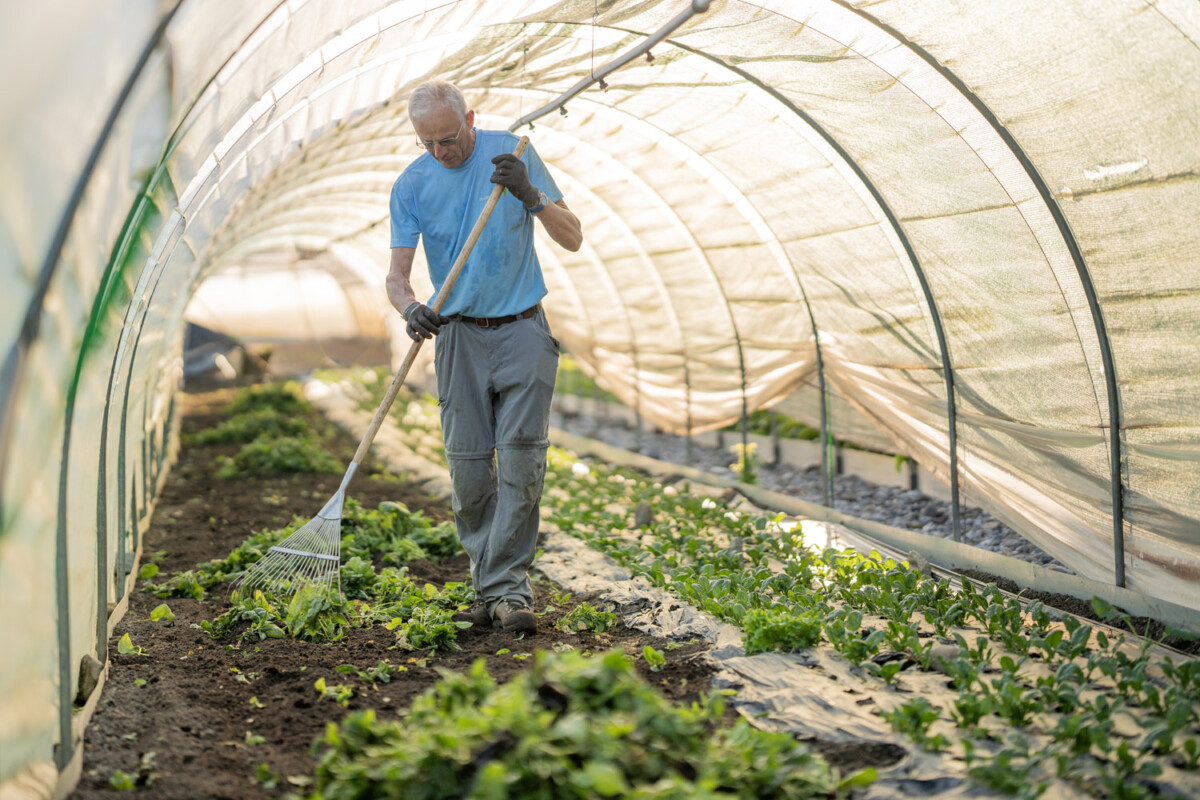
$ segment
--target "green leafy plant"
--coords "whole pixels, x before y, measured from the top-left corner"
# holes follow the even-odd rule
[[[284,413],[273,407],[263,407],[237,414],[216,426],[184,437],[188,443],[202,445],[225,443],[247,443],[264,436],[269,438],[288,437],[310,437],[315,433],[305,417]]]
[[[1009,672],[1005,672],[1000,679],[991,681],[995,703],[995,712],[1016,727],[1022,727],[1028,724],[1034,715],[1042,710],[1043,704],[1041,696],[1024,685]]]
[[[378,720],[373,711],[355,712],[327,732],[316,772],[315,791],[323,797],[381,797],[405,795],[417,785],[425,798],[477,797],[543,797],[551,786],[556,799],[630,796],[693,797],[705,794],[789,799],[833,796],[839,784],[825,763],[788,735],[758,731],[742,720],[730,729],[717,724],[724,710],[718,698],[691,708],[675,707],[639,679],[624,655],[615,651],[597,659],[574,654],[538,654],[536,667],[497,687],[480,659],[466,674],[443,673],[442,681],[415,701],[409,714],[400,720]]]
[[[114,770],[110,777],[109,783],[114,790],[124,791],[148,787],[154,783],[159,776],[156,760],[157,752],[149,751],[142,754],[136,773],[128,774],[120,770]]]
[[[129,632],[127,632],[118,640],[118,653],[125,655],[144,655],[145,651],[143,647],[133,645]]]
[[[1022,737],[1015,735],[1009,737],[1004,747],[999,750],[993,758],[976,761],[970,755],[970,740],[964,740],[963,744],[968,753],[968,773],[973,779],[1009,795],[1015,795],[1025,800],[1031,800],[1042,795],[1048,784],[1046,780],[1035,780],[1034,773],[1040,760],[1030,752],[1027,741]]]
[[[250,623],[242,634],[239,641],[261,641],[268,638],[276,639],[284,637],[283,620],[277,601],[269,597],[260,590],[248,596],[243,596],[236,589],[231,595],[229,608],[211,621],[205,620],[200,623],[200,628],[207,632],[214,640],[224,638],[234,627],[242,623]]]
[[[843,607],[830,613],[824,622],[822,628],[825,637],[839,653],[855,666],[862,664],[878,652],[885,635],[884,630],[862,631],[863,612]]]
[[[756,435],[769,436],[774,433],[783,438],[806,440],[812,440],[818,438],[819,430],[782,414],[765,410],[760,410],[752,413],[746,418],[748,432]],[[722,429],[727,432],[739,433],[741,429],[740,421]],[[772,414],[775,418],[772,426]]]
[[[821,639],[821,621],[815,612],[799,614],[781,610],[751,609],[743,619],[744,643],[747,654],[797,650],[814,646]]]
[[[314,684],[315,690],[320,694],[322,699],[330,699],[344,707],[348,706],[349,700],[353,697],[354,693],[350,687],[343,684],[338,684],[328,685],[324,677],[317,680]]]
[[[270,768],[269,764],[264,762],[257,765],[255,769],[254,776],[256,782],[265,789],[274,789],[279,783],[281,776]]]
[[[267,409],[283,415],[296,415],[309,412],[313,409],[302,396],[299,385],[295,382],[290,382],[261,384],[245,387],[237,392],[227,409],[227,414],[236,415]]]
[[[1200,743],[1194,738],[1188,738],[1182,743],[1181,750],[1181,754],[1178,760],[1178,766],[1182,769],[1190,771],[1194,771],[1200,768]]]
[[[189,597],[195,600],[202,600],[205,594],[205,588],[196,572],[192,571],[185,571],[172,576],[160,584],[147,584],[146,589],[160,598],[181,597]]]
[[[750,442],[744,445],[740,442],[733,445],[730,449],[737,458],[734,468],[735,473],[739,476],[739,480],[744,483],[751,484],[757,483],[757,470],[756,443]]]
[[[643,658],[652,671],[657,672],[662,670],[666,663],[666,659],[662,652],[657,650],[649,645],[643,647]]]
[[[139,569],[138,576],[138,580],[145,580],[156,577],[160,568],[157,564],[149,563],[144,565]]]
[[[110,776],[110,785],[114,790],[123,791],[131,790],[135,788],[134,777],[117,768]]]
[[[924,749],[935,752],[945,749],[950,741],[942,734],[929,735],[930,727],[940,718],[940,712],[925,697],[917,697],[903,703],[892,711],[882,713],[883,717],[891,724],[894,730],[907,736]]]
[[[747,629],[753,612],[817,613],[823,637],[849,661],[890,681],[913,659],[925,670],[932,669],[936,644],[948,638],[958,643],[958,655],[942,667],[961,696],[946,711],[971,736],[996,740],[995,723],[1003,720],[1017,728],[1036,724],[1038,734],[1052,733],[1061,740],[1032,754],[1022,738],[1009,736],[1002,748],[989,747],[971,756],[976,781],[992,780],[1032,798],[1044,787],[1042,766],[1052,763],[1060,776],[1098,794],[1100,771],[1131,776],[1134,782],[1149,780],[1144,774],[1133,775],[1145,758],[1160,758],[1173,746],[1177,763],[1186,763],[1178,748],[1193,735],[1200,703],[1200,664],[1151,663],[1146,645],[1132,655],[1125,635],[1111,636],[1069,615],[1007,595],[994,585],[978,585],[969,580],[956,587],[874,553],[864,554],[806,548],[801,533],[784,529],[768,515],[733,514],[723,502],[691,493],[686,481],[663,487],[636,473],[577,458],[551,448],[544,496],[554,523],[642,577],[720,619]],[[1128,742],[1136,761],[1123,767],[1111,721],[1116,710],[1137,721],[1144,733]],[[655,509],[654,519],[629,534],[629,510],[644,502]],[[872,663],[885,643],[908,658]],[[1120,613],[1094,603],[1097,614],[1120,620]],[[1002,773],[1011,766],[1019,781],[1008,783]],[[1162,679],[1151,671],[1160,666]]]
[[[994,710],[994,701],[990,694],[972,692],[968,690],[963,692],[953,701],[951,715],[959,727],[967,729],[973,729],[989,714]]]
[[[219,478],[230,479],[245,475],[270,475],[288,473],[341,473],[344,466],[314,440],[310,438],[260,436],[247,444],[233,458],[223,457],[218,459],[219,467],[216,474]]]
[[[336,591],[322,586],[305,586],[296,592],[289,605],[284,622],[288,633],[294,637],[315,642],[339,641],[343,636],[350,623],[347,617],[348,609],[345,599]]]
[[[373,667],[365,670],[350,664],[339,665],[335,670],[340,674],[353,674],[366,683],[389,683],[394,675],[408,670],[403,665],[394,665],[386,660],[381,660]]]
[[[166,603],[162,603],[153,609],[150,614],[150,620],[155,622],[163,620],[167,620],[167,621],[175,619],[175,615],[174,614]]]
[[[425,605],[415,609],[407,620],[395,618],[386,626],[395,632],[397,649],[410,651],[428,648],[435,650],[458,650],[457,637],[458,631],[471,625],[467,622],[454,622],[451,610]]]
[[[582,602],[577,606],[557,621],[556,626],[560,631],[575,632],[589,631],[595,633],[603,633],[617,624],[617,617],[615,613],[609,611],[597,609],[587,602]]]
[[[348,599],[370,599],[374,597],[374,591],[378,578],[371,563],[356,555],[341,565],[340,572],[340,578],[342,591]]]

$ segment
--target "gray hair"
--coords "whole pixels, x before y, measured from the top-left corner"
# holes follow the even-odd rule
[[[439,80],[431,80],[421,84],[413,90],[408,103],[408,112],[411,121],[423,118],[440,108],[447,107],[453,110],[461,120],[466,120],[467,108],[465,100],[461,92],[453,85],[447,82]]]

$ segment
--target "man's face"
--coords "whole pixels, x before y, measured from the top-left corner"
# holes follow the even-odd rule
[[[472,153],[476,136],[473,130],[474,112],[469,110],[464,121],[450,107],[439,107],[418,121],[414,121],[414,126],[418,139],[425,143],[433,142],[432,146],[425,146],[429,153],[445,168],[455,168],[463,164]],[[455,139],[454,144],[442,145],[441,141]]]

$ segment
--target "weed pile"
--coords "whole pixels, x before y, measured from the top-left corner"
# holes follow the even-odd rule
[[[342,539],[341,549],[343,590],[348,598],[366,599],[370,587],[375,587],[380,579],[375,567],[401,566],[415,560],[440,561],[462,550],[452,521],[435,525],[420,511],[412,512],[402,503],[385,501],[376,509],[367,509],[351,497],[344,502],[341,525]],[[163,598],[182,596],[201,600],[212,586],[238,579],[250,566],[265,556],[269,549],[305,525],[309,519],[297,515],[283,528],[262,531],[249,537],[224,558],[201,563],[192,570],[177,573],[160,583],[147,585],[147,590]]]
[[[468,607],[475,599],[469,584],[449,582],[440,590],[429,584],[419,585],[410,578],[404,565],[414,560],[440,561],[461,551],[453,523],[434,524],[420,512],[412,512],[402,503],[386,501],[372,511],[351,498],[343,506],[341,588],[305,587],[289,599],[258,591],[246,595],[233,591],[228,610],[200,626],[216,640],[237,632],[239,643],[289,636],[313,642],[338,641],[348,628],[383,623],[394,633],[398,649],[455,649],[459,624],[450,620],[453,614]],[[252,535],[223,559],[215,559],[156,584],[147,584],[146,589],[163,598],[183,596],[201,600],[210,588],[239,578],[246,569],[307,521],[297,516],[288,526]]]

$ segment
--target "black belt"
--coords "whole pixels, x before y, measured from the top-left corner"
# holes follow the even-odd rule
[[[508,323],[530,318],[535,316],[541,305],[536,303],[534,306],[516,314],[499,317],[487,318],[474,317],[458,314],[450,315],[450,321],[470,323],[482,328],[494,328]]]

